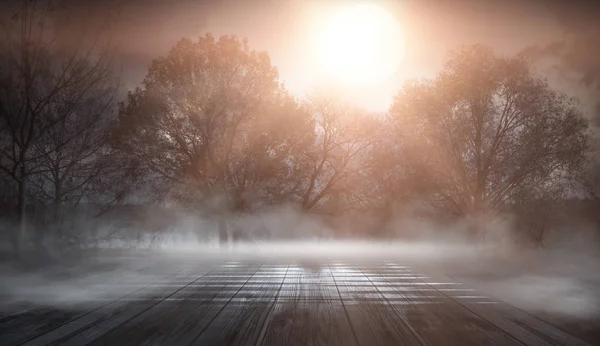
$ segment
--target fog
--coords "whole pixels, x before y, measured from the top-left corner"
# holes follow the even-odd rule
[[[118,299],[139,299],[152,295],[153,291],[140,289],[147,284],[164,282],[168,277],[181,275],[219,263],[239,263],[263,261],[297,266],[309,276],[315,270],[327,270],[332,263],[366,264],[371,263],[396,263],[408,266],[415,272],[460,282],[487,295],[548,319],[588,320],[600,318],[600,290],[600,265],[597,240],[589,227],[573,224],[567,233],[564,229],[553,229],[544,248],[525,248],[512,241],[509,218],[492,222],[485,241],[475,243],[467,238],[465,222],[439,223],[404,217],[388,226],[389,239],[367,239],[356,236],[334,237],[335,231],[316,218],[295,212],[288,207],[256,215],[234,217],[228,222],[243,226],[237,231],[245,236],[219,247],[214,222],[189,215],[181,218],[177,225],[155,237],[150,235],[130,241],[123,239],[99,242],[96,247],[83,249],[79,255],[59,256],[52,262],[27,266],[23,264],[3,264],[0,274],[2,278],[1,293],[6,298],[4,306],[37,304],[51,307],[96,306]],[[130,229],[122,234],[132,234]]]
[[[82,7],[66,0],[60,9],[50,1],[10,2],[0,20],[5,28],[0,41],[0,203],[0,319],[30,328],[28,317],[42,324],[56,323],[67,330],[81,322],[92,335],[96,326],[86,314],[110,324],[144,313],[162,299],[209,299],[223,309],[249,283],[254,268],[271,264],[257,282],[277,271],[279,290],[269,281],[269,299],[279,299],[282,268],[293,268],[298,291],[324,285],[322,276],[336,269],[353,295],[343,296],[331,274],[336,299],[358,299],[371,277],[379,275],[383,287],[398,284],[397,300],[414,284],[438,295],[421,297],[451,304],[439,319],[433,308],[421,327],[450,320],[467,304],[446,295],[434,285],[458,285],[503,306],[501,301],[554,325],[600,331],[600,179],[595,115],[598,75],[586,30],[571,28],[571,21],[585,23],[596,38],[597,24],[585,14],[593,9],[572,5],[573,20],[561,19],[541,2],[488,2],[396,4],[385,0],[368,17],[354,2],[262,1],[263,6],[230,0],[218,5],[200,1],[155,1],[144,5],[94,2]],[[388,265],[410,271],[410,279],[389,280],[376,271]],[[179,311],[185,301],[165,315],[192,318],[197,311]],[[225,284],[228,269],[245,266],[233,284]],[[256,286],[240,299],[254,305]],[[343,276],[345,264],[357,276],[356,282]],[[366,25],[356,18],[375,24],[388,17],[390,25]],[[395,41],[403,41],[402,48],[385,52]],[[128,311],[114,320],[112,313],[121,308]],[[221,321],[230,317],[211,307]],[[345,64],[350,56],[359,58],[355,64]],[[119,302],[144,301],[133,307]],[[381,28],[393,26],[396,37]],[[378,304],[388,298],[380,291]],[[345,67],[331,76],[333,67]]]

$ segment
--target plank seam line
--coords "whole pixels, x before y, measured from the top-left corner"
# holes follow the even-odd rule
[[[571,338],[575,339],[577,341],[587,345],[590,344],[585,341],[575,336],[569,332],[558,326],[554,324],[536,316],[530,313],[523,309],[509,303],[508,303],[502,299],[500,299],[493,295],[485,293],[485,295],[511,307],[519,311],[524,314],[530,318],[554,328]],[[459,281],[451,275],[443,274],[443,275],[448,277],[455,281]],[[469,284],[465,286],[470,286]]]
[[[336,280],[332,270],[331,271],[331,266],[329,263],[328,266],[329,270],[334,282],[337,291],[340,298],[341,303],[347,317],[347,320],[351,330],[354,338],[357,345],[361,345],[358,338],[354,327],[352,323],[347,309],[343,299]]]
[[[194,343],[206,330],[225,308],[242,289],[250,280],[263,266],[264,265],[260,265],[256,270],[238,289],[232,296],[215,315],[198,334],[191,340],[190,345],[193,345]]]
[[[425,341],[422,337],[410,324],[405,317],[401,315],[394,309],[392,309],[395,315],[405,324],[408,329],[422,345],[429,345],[429,343]],[[376,284],[371,280],[369,276],[365,274],[363,270],[357,266],[356,267],[369,281],[374,288],[378,291],[381,296],[390,306],[392,305],[388,298],[387,299]],[[393,284],[389,280],[388,283]]]
[[[17,345],[18,346],[32,341],[68,324],[76,321],[107,306],[117,302],[124,298],[130,296],[159,282],[161,282],[188,270],[190,269],[185,269],[166,277],[151,283],[135,291],[108,303],[98,308],[88,312],[68,322],[61,324],[61,325],[46,332],[29,339]],[[133,316],[122,323],[112,328],[105,333],[106,334],[135,318],[175,294],[192,284],[204,276],[215,270],[214,268],[191,282],[187,284],[163,299],[158,301],[154,304]],[[78,329],[71,333],[57,339],[52,343],[67,339],[71,336],[79,333],[84,329],[88,329],[97,325],[100,322],[96,321],[96,322]]]
[[[509,333],[505,330],[480,314],[474,311],[465,305],[461,303],[457,300],[448,295],[443,292],[438,290],[434,287],[422,279],[417,279],[424,283],[436,292],[447,298],[451,301],[465,309],[481,319],[485,321],[518,343],[522,345],[528,345],[516,337]],[[457,280],[452,279],[455,281]],[[536,336],[538,335],[533,335]]]
[[[159,280],[150,283],[132,292],[118,298],[110,301],[92,310],[82,314],[55,327],[51,329],[41,333],[35,335],[30,337],[23,341],[17,344],[17,346],[23,345],[47,334],[53,332],[53,331],[71,323],[81,319],[107,306],[136,293],[153,285],[179,273],[173,274]],[[153,266],[152,264],[141,266],[142,267],[139,271],[143,271]],[[33,310],[33,308],[25,311]]]
[[[258,338],[256,342],[256,345],[261,345],[263,344],[267,329],[268,328],[269,318],[274,310],[281,292],[284,283],[288,273],[290,265],[288,264],[286,268],[286,273],[285,271],[284,277],[281,283],[278,291],[276,297],[275,297],[273,302],[268,310],[265,321],[262,326],[261,331]]]
[[[31,306],[4,316],[0,317],[0,322],[6,319],[16,315],[26,313],[30,311],[34,310],[39,306]],[[50,332],[55,329],[54,327],[53,329],[49,330],[49,331],[38,334],[30,338],[26,341],[21,342],[21,344],[28,341],[38,337],[45,334],[45,333]],[[152,265],[144,264],[146,265],[141,266],[135,270],[135,272],[139,271],[143,271],[151,267]],[[85,316],[86,315],[81,315],[72,320],[62,324],[64,324],[69,323],[81,317]],[[60,283],[69,279],[62,279],[57,281]],[[69,270],[68,273],[70,273],[74,270]],[[123,297],[117,299],[121,299],[127,296],[123,296]],[[57,326],[59,327],[55,327],[58,328],[61,326]],[[111,303],[106,303],[109,304]]]
[[[204,274],[200,276],[196,279],[183,286],[179,289],[172,293],[168,295],[163,299],[158,301],[154,304],[144,309],[140,312],[129,318],[118,325],[110,329],[105,333],[102,335],[105,335],[125,324],[141,315],[147,311],[153,308],[179,292],[193,284],[204,277],[205,276],[212,272],[216,270],[218,268],[213,268],[213,269]],[[169,276],[169,277],[177,275],[178,274],[176,274]]]

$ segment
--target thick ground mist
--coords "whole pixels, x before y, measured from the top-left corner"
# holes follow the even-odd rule
[[[0,273],[2,277],[1,294],[13,301],[47,305],[81,304],[102,299],[115,299],[130,292],[127,283],[154,282],[172,273],[165,272],[169,267],[164,264],[192,263],[196,266],[227,260],[238,261],[265,260],[284,263],[295,263],[299,265],[343,261],[358,263],[393,261],[407,265],[424,272],[438,273],[473,286],[497,298],[529,311],[583,318],[595,318],[599,316],[600,294],[597,288],[600,283],[600,268],[597,253],[580,251],[576,253],[554,250],[520,250],[495,244],[476,245],[456,242],[450,243],[415,241],[370,242],[366,241],[267,241],[247,243],[241,242],[231,247],[221,249],[210,246],[200,245],[149,251],[132,250],[116,252],[112,250],[97,252],[95,256],[72,263],[56,263],[45,268],[22,270],[13,266],[4,265]]]
[[[425,274],[434,273],[467,284],[482,292],[556,324],[574,323],[580,329],[600,320],[600,255],[595,229],[582,222],[556,226],[548,233],[543,247],[525,247],[515,240],[510,217],[494,220],[487,223],[485,237],[475,241],[467,236],[467,222],[435,222],[421,218],[402,217],[386,226],[384,235],[378,238],[352,232],[342,236],[326,221],[299,213],[288,207],[255,215],[231,217],[228,221],[229,229],[236,231],[236,238],[231,237],[229,243],[219,245],[215,222],[179,211],[175,222],[162,229],[147,230],[131,227],[112,233],[112,237],[79,249],[76,257],[57,255],[52,263],[35,264],[26,268],[15,262],[4,262],[0,267],[0,295],[5,298],[3,307],[40,305],[53,307],[96,306],[126,296],[139,288],[141,283],[157,282],[186,268],[200,268],[224,261],[264,261],[293,264],[311,271],[323,264],[339,261],[358,263],[394,261],[409,266]],[[143,291],[136,293],[137,298],[144,295]],[[82,233],[87,225],[81,224]]]

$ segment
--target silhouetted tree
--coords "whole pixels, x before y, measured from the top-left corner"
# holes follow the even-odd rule
[[[430,187],[431,202],[456,214],[473,218],[472,232],[477,232],[479,221],[483,214],[497,212],[513,203],[516,195],[526,188],[535,187],[542,190],[553,189],[575,177],[584,165],[588,143],[587,125],[579,111],[567,97],[549,88],[545,80],[536,76],[525,59],[517,57],[509,58],[497,56],[483,45],[460,49],[451,55],[440,74],[434,80],[409,83],[396,97],[390,111],[405,152],[414,152],[410,164],[420,168],[419,173]]]
[[[363,111],[349,106],[339,101],[329,97],[317,95],[308,100],[306,106],[314,119],[315,135],[313,143],[306,151],[301,153],[304,167],[304,177],[298,180],[299,203],[302,210],[308,211],[329,206],[325,209],[332,209],[332,203],[338,204],[343,201],[346,207],[361,202],[358,189],[367,177],[373,145],[377,139],[378,124],[377,119],[368,115]],[[340,209],[339,205],[333,209]]]
[[[17,205],[20,217],[20,228],[13,233],[12,240],[16,252],[20,253],[26,230],[26,209],[31,177],[41,174],[51,174],[50,166],[64,177],[65,170],[73,170],[72,160],[81,163],[85,154],[72,152],[66,157],[63,153],[79,145],[88,146],[80,141],[89,135],[89,129],[96,124],[94,117],[98,109],[103,109],[111,103],[114,86],[111,77],[111,58],[101,36],[79,41],[74,40],[75,32],[83,33],[83,28],[71,28],[68,39],[58,34],[54,29],[60,28],[61,33],[65,28],[57,23],[54,3],[50,1],[24,1],[14,11],[9,21],[3,20],[2,26],[3,32],[0,51],[0,169],[16,183],[18,191]]]
[[[277,70],[271,64],[268,55],[250,50],[246,42],[231,36],[224,36],[217,39],[208,34],[195,41],[184,39],[177,43],[167,56],[153,61],[141,87],[130,93],[126,102],[121,105],[118,136],[120,148],[145,170],[161,197],[179,200],[219,216],[218,221],[221,242],[227,239],[226,214],[250,210],[254,205],[278,199],[276,191],[282,188],[281,182],[295,169],[295,152],[311,138],[310,119],[280,85]]]
[[[402,141],[394,128],[394,119],[383,115],[380,120],[381,124],[376,134],[378,137],[369,159],[371,163],[366,176],[362,185],[362,194],[365,200],[365,212],[377,221],[374,232],[386,232],[385,226],[401,215],[404,209],[412,207],[414,203],[418,202],[428,188],[424,175],[428,173],[420,167],[414,155],[420,155],[415,151],[405,150]]]
[[[90,95],[89,99],[57,122],[42,135],[35,144],[33,151],[39,153],[38,166],[39,173],[31,177],[31,187],[35,189],[40,199],[49,203],[52,207],[51,216],[45,218],[47,227],[52,225],[56,234],[60,236],[65,214],[77,207],[82,202],[92,202],[97,194],[108,194],[111,189],[96,190],[101,178],[111,172],[115,163],[109,143],[109,132],[115,121],[113,97],[116,91],[116,84],[111,84],[108,80],[105,86],[96,85],[94,94]],[[44,232],[38,232],[36,242],[43,242]],[[67,206],[68,210],[62,210]]]

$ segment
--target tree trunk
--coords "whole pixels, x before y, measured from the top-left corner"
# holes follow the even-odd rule
[[[42,227],[35,227],[34,230],[33,244],[36,250],[38,256],[43,256],[46,254],[46,250],[43,243],[44,243],[44,235],[45,229]]]
[[[60,239],[61,242],[64,238],[62,227],[62,207],[61,203],[62,199],[62,185],[59,179],[56,179],[54,189],[54,199],[52,205],[52,227],[50,228],[51,232],[51,240]],[[45,234],[40,234],[43,240]]]
[[[469,240],[474,242],[478,240],[480,231],[480,226],[477,221],[475,219],[468,221],[468,236]]]
[[[21,258],[23,254],[23,245],[26,232],[26,216],[26,185],[25,176],[23,173],[20,182],[19,180],[18,189],[18,203],[19,227],[14,229],[12,242],[14,253],[16,258]]]
[[[480,210],[476,210],[468,217],[467,224],[467,234],[469,241],[477,242],[481,240],[482,233],[484,228],[482,215]]]
[[[219,243],[219,247],[223,247],[227,246],[228,242],[227,222],[226,221],[225,217],[219,217],[218,222]]]

